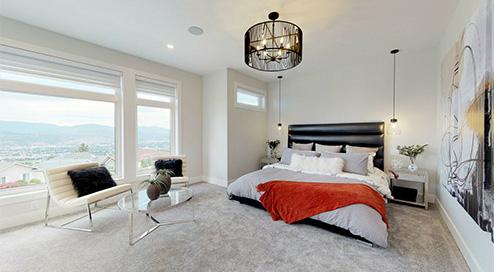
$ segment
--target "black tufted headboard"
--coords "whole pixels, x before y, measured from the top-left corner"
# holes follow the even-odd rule
[[[293,142],[300,143],[308,143],[312,142],[327,145],[347,145],[367,147],[377,147],[379,148],[374,159],[374,166],[384,171],[384,122],[369,122],[367,123],[350,123],[328,124],[307,124],[289,125],[288,130],[288,147],[291,147]],[[342,152],[345,152],[344,148]]]

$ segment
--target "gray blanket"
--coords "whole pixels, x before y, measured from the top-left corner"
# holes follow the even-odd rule
[[[369,206],[362,204],[356,204],[315,215],[311,218],[349,230],[353,234],[364,238],[378,246],[385,247],[389,246],[387,240],[388,236],[387,227],[379,213]],[[345,183],[356,183],[367,184],[361,181],[333,176],[312,174],[303,173],[284,169],[269,168],[249,173],[239,178],[228,186],[227,191],[228,194],[251,199],[259,201],[260,195],[255,188],[258,184],[274,180],[300,181],[307,182],[313,181],[318,182]]]

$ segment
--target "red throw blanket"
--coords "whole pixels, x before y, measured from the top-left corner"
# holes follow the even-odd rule
[[[375,209],[382,217],[383,221],[387,224],[387,218],[384,199],[380,194],[368,186],[363,184],[333,183],[305,182],[281,181],[271,181],[257,185],[257,190],[262,193],[260,201],[275,221],[280,219],[289,224],[305,219],[318,214],[354,204],[365,204]]]

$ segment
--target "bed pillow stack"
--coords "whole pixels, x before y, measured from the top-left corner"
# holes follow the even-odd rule
[[[368,173],[374,173],[374,158],[378,150],[378,148],[374,148],[364,147],[355,146],[347,145],[346,148],[346,153],[350,153],[357,154],[355,153],[363,154],[367,154],[368,158],[368,163],[367,168]]]
[[[280,161],[281,164],[289,165],[292,169],[311,172],[326,173],[339,173],[338,168],[334,168],[335,162],[334,160],[326,160],[339,158],[343,162],[342,171],[365,176],[371,173],[374,173],[374,158],[379,148],[364,147],[347,145],[345,148],[347,153],[340,153],[343,147],[342,145],[327,145],[315,144],[316,151],[311,151],[314,143],[303,144],[299,143],[293,143],[291,148],[287,148],[283,151],[281,160]],[[295,162],[292,162],[294,158],[295,156]]]
[[[282,164],[290,165],[292,159],[292,155],[295,154],[304,155],[308,157],[316,157],[320,155],[320,154],[314,151],[311,151],[297,150],[289,148],[285,148],[282,154],[282,156],[280,162]]]
[[[333,175],[337,174],[342,173],[344,166],[344,160],[340,158],[314,157],[316,156],[309,157],[301,154],[294,153],[291,158],[291,162],[289,165],[290,168],[297,171],[304,171],[313,173],[328,174]]]
[[[369,157],[367,153],[337,153],[323,152],[321,155],[322,158],[339,158],[344,161],[344,165],[343,170],[345,172],[357,174],[362,175],[368,175],[368,159]]]

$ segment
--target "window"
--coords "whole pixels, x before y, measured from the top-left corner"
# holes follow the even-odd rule
[[[239,106],[254,109],[264,110],[265,108],[265,94],[260,92],[261,91],[252,91],[246,88],[237,85],[236,90],[236,105]]]
[[[138,174],[149,173],[154,167],[154,162],[157,158],[175,153],[174,136],[175,132],[176,87],[174,84],[150,79],[138,76],[136,79],[137,113],[137,141],[136,158]]]
[[[22,176],[22,181],[29,181],[31,180],[31,176],[30,173],[23,173]]]
[[[3,104],[0,108],[0,176],[5,178],[0,189],[37,185],[44,183],[43,170],[70,164],[93,161],[99,162],[107,167],[116,178],[121,174],[119,169],[120,159],[117,150],[118,145],[115,131],[120,127],[119,108],[120,85],[122,74],[115,71],[4,46],[0,46],[0,100]]]
[[[128,68],[122,68],[69,56],[58,57],[0,44],[0,196],[33,190],[45,189],[44,171],[51,168],[86,162],[96,162],[108,168],[114,179],[134,180],[139,175],[150,173],[154,167],[154,159],[177,152],[178,127],[179,83],[152,75],[145,74]],[[123,169],[123,165],[136,165],[133,169]],[[124,152],[130,150],[124,147],[130,147],[132,155],[125,156]],[[134,81],[135,84],[121,84]],[[126,103],[122,103],[123,93]],[[135,147],[136,156],[132,151]]]

